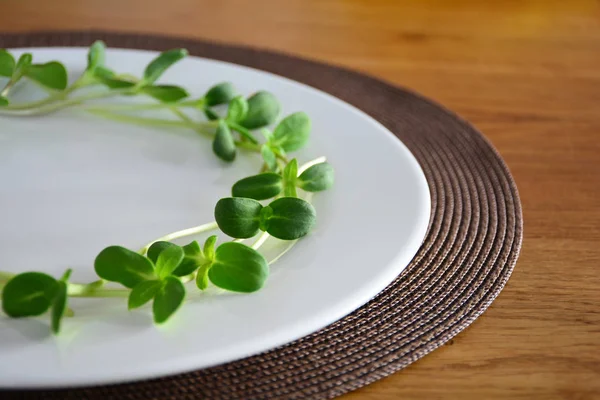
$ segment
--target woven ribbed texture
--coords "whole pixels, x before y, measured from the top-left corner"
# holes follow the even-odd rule
[[[487,140],[471,126],[443,108],[419,96],[370,77],[340,68],[261,50],[228,46],[193,40],[141,35],[94,32],[65,32],[0,35],[0,47],[53,46],[86,46],[101,38],[111,47],[161,50],[184,46],[194,55],[236,63],[272,72],[304,83],[327,92],[361,109],[382,123],[406,144],[421,164],[429,184],[432,199],[432,214],[429,229],[424,243],[412,262],[399,277],[373,300],[343,319],[310,336],[266,353],[224,365],[172,377],[128,384],[68,390],[24,392],[0,392],[0,398],[84,399],[179,399],[329,399],[368,384],[400,370],[445,343],[473,322],[492,302],[507,282],[518,256],[522,239],[522,214],[516,187],[505,164]]]

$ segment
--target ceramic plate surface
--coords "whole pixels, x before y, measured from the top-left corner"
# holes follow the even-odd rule
[[[202,294],[190,283],[188,301],[166,326],[154,327],[149,307],[128,313],[125,299],[73,299],[70,304],[77,316],[65,319],[60,336],[50,336],[48,317],[16,320],[0,316],[0,387],[46,387],[90,385],[156,377],[203,368],[253,355],[305,336],[347,315],[379,293],[406,267],[424,239],[429,220],[430,200],[427,182],[417,162],[404,145],[383,126],[359,110],[327,94],[282,77],[232,64],[190,57],[171,68],[160,81],[182,85],[197,97],[217,81],[231,81],[246,96],[257,90],[270,90],[282,101],[283,115],[300,110],[308,113],[314,124],[309,147],[294,154],[301,163],[324,154],[336,170],[335,188],[312,197],[318,216],[317,227],[271,267],[271,275],[264,289],[249,295],[226,293],[214,289]],[[234,164],[225,165],[212,155],[210,142],[192,131],[134,126],[101,119],[78,108],[46,116],[22,118],[0,116],[0,270],[15,272],[38,270],[59,277],[66,268],[74,268],[72,282],[94,281],[93,260],[102,248],[115,244],[135,249],[163,234],[211,221],[216,200],[229,195],[232,183],[257,171],[261,161],[254,153],[240,153]],[[139,75],[155,52],[114,49],[107,52],[107,64],[115,70]],[[86,50],[77,48],[30,49],[37,62],[60,59],[75,76],[85,68]],[[28,86],[16,90],[15,102],[42,95]],[[266,254],[273,255],[283,247],[275,239],[266,245]]]

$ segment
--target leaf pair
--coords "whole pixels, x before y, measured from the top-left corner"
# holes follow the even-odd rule
[[[307,114],[303,112],[296,112],[285,117],[276,127],[268,141],[269,146],[275,149],[281,149],[285,152],[289,152],[296,151],[303,147],[307,144],[310,135],[311,127],[311,121]]]
[[[56,61],[40,64],[32,64],[33,59],[31,53],[23,53],[16,62],[12,54],[3,49],[0,49],[0,76],[4,76],[10,78],[8,85],[13,85],[23,77],[26,77],[48,88],[56,90],[63,90],[68,86],[68,81],[66,69],[63,64]]]
[[[105,44],[101,41],[96,41],[90,48],[88,55],[88,65],[85,72],[104,85],[111,89],[119,89],[138,88],[140,92],[148,95],[162,102],[169,103],[181,100],[189,96],[189,93],[184,89],[178,86],[172,85],[156,85],[155,83],[167,69],[187,55],[187,51],[183,49],[175,49],[164,52],[151,61],[145,69],[142,80],[137,81],[128,77],[119,76],[109,69],[104,66],[105,54]]]
[[[106,280],[120,283],[125,286],[132,289],[128,302],[129,309],[138,308],[153,299],[153,313],[155,323],[160,324],[165,322],[181,305],[185,297],[185,288],[179,278],[175,274],[186,258],[186,251],[181,246],[164,246],[158,245],[150,248],[148,257],[139,254],[119,246],[111,246],[101,251],[94,263],[95,270],[99,277]],[[198,247],[197,243],[188,245],[192,249]]]
[[[69,269],[59,281],[51,276],[43,273],[35,272],[27,272],[15,276],[7,283],[2,292],[2,307],[4,312],[9,316],[14,318],[36,316],[43,314],[51,308],[51,328],[53,333],[57,334],[60,330],[61,322],[67,308],[67,282],[71,273]]]
[[[262,91],[257,93],[246,99],[242,96],[238,96],[232,97],[229,101],[229,106],[227,114],[224,120],[220,119],[213,142],[213,152],[221,159],[228,162],[232,162],[235,158],[237,150],[232,131],[238,132],[241,136],[242,140],[246,140],[254,144],[258,144],[256,138],[252,135],[251,130],[265,126],[273,122],[279,114],[280,106],[278,101],[271,93]],[[223,84],[224,86],[209,90],[205,98],[209,105],[219,102],[223,103],[225,99],[234,93],[233,88]],[[208,108],[204,112],[210,120],[219,119],[217,115]]]
[[[287,116],[278,124],[273,132],[266,129],[261,130],[266,139],[266,143],[261,147],[261,154],[267,170],[274,172],[279,172],[277,162],[277,157],[285,157],[287,152],[295,151],[303,147],[307,144],[310,134],[311,126],[311,122],[307,114],[301,112],[297,112]]]
[[[222,244],[215,249],[216,236],[210,236],[204,246],[204,253],[207,260],[205,264],[199,268],[196,280],[196,285],[202,290],[206,289],[209,280],[216,286],[226,290],[245,293],[255,292],[263,287],[269,275],[269,268],[266,259],[257,251],[241,243],[233,242],[227,242]]]
[[[277,238],[284,240],[294,240],[304,236],[312,229],[316,220],[316,211],[311,204],[299,198],[285,197],[275,200],[266,206],[251,198],[233,197],[220,199],[217,203],[215,209],[215,219],[221,230],[228,235],[235,238],[249,238],[255,236],[260,230],[265,231]]]
[[[316,192],[329,189],[333,185],[334,179],[334,172],[333,168],[330,164],[325,162],[314,165],[305,170],[300,176],[296,177],[297,171],[296,159],[293,159],[284,170],[283,175],[271,172],[267,172],[241,179],[232,186],[232,197],[243,197],[258,200],[264,200],[275,197],[282,193],[286,189],[285,195],[295,197],[295,186],[310,192]]]

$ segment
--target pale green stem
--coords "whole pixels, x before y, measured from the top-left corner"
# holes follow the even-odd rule
[[[81,284],[69,283],[68,285],[67,292],[68,296],[73,297],[129,297],[130,289],[116,289],[106,288],[93,284]]]
[[[190,228],[171,233],[167,235],[161,237],[149,243],[141,249],[140,249],[139,253],[143,255],[147,252],[150,246],[154,243],[160,241],[171,241],[180,238],[194,235],[213,230],[218,228],[218,224],[215,222],[211,222],[205,224]]]
[[[12,107],[4,107],[0,110],[3,114],[19,116],[44,115],[75,105],[81,104],[87,101],[108,98],[129,93],[135,93],[130,89],[113,90],[99,93],[93,93],[54,103],[49,104],[45,101],[40,101],[40,106],[35,106],[27,107],[24,105],[20,105]],[[54,99],[55,95],[48,98],[54,98],[53,101],[59,99],[66,94],[64,92],[59,92],[59,96]]]
[[[283,250],[271,260],[268,260],[268,264],[271,265],[278,261],[281,257],[287,253],[298,241],[299,240],[292,240],[294,241],[290,241],[286,248]]]
[[[257,239],[252,245],[251,247],[255,250],[258,250],[266,241],[270,236],[268,232],[262,232],[260,236]]]
[[[298,168],[298,173],[297,171],[298,176],[304,172],[304,171],[313,166],[321,163],[326,162],[327,158],[323,156],[310,161],[304,164]]]
[[[108,104],[100,106],[93,108],[101,109],[107,111],[132,111],[155,110],[160,109],[183,108],[198,108],[198,101],[185,101],[187,102],[167,103],[160,103],[138,104]]]
[[[7,97],[15,82],[11,79],[5,86],[1,92],[0,93],[0,97]]]
[[[198,125],[184,121],[173,120],[154,118],[139,117],[123,114],[114,113],[92,108],[86,110],[87,112],[110,120],[143,126],[162,127],[176,127],[193,129],[195,130],[203,128],[209,128],[213,126],[210,122],[203,123]],[[208,134],[205,130],[203,133]]]
[[[26,110],[37,111],[32,109],[40,109],[41,107],[66,98],[70,94],[76,90],[86,86],[92,83],[87,75],[85,73],[79,78],[69,87],[64,90],[54,93],[43,99],[36,101],[3,107],[4,110],[11,111],[22,111]],[[33,112],[31,113],[20,113],[17,115],[34,115],[37,113]]]

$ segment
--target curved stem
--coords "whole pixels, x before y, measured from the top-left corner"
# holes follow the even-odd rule
[[[80,284],[70,283],[68,284],[67,293],[69,297],[129,297],[130,289],[118,289],[104,288],[100,285],[95,282],[88,284]]]
[[[65,91],[56,94],[36,103],[29,103],[25,105],[21,105],[10,107],[5,107],[1,110],[2,114],[18,116],[27,116],[48,114],[71,106],[82,104],[86,101],[115,97],[119,95],[136,93],[129,88],[127,89],[117,89],[109,91],[97,93],[92,93],[87,95],[76,97],[62,101],[52,102],[64,98],[66,94]]]
[[[67,96],[76,90],[94,83],[86,73],[84,73],[70,86],[64,90],[52,94],[43,99],[32,102],[14,105],[10,105],[4,108],[4,110],[13,111],[22,111],[34,109],[50,104],[56,101],[62,100],[67,98]],[[30,113],[21,113],[18,115],[33,115],[36,113],[32,112]]]
[[[165,127],[177,127],[193,129],[199,132],[203,128],[209,128],[213,126],[210,122],[200,123],[192,123],[184,121],[172,120],[156,118],[139,117],[123,114],[115,113],[93,108],[86,109],[86,111],[91,114],[105,118],[110,120],[142,126]],[[203,134],[212,135],[206,131],[202,131]]]
[[[159,103],[137,104],[108,104],[97,107],[102,109],[106,111],[141,111],[146,110],[169,109],[174,107],[179,108],[199,108],[202,106],[196,101],[181,101],[183,102],[171,103]]]
[[[260,236],[257,239],[252,245],[251,247],[255,250],[258,250],[266,241],[270,236],[268,232],[262,232]]]
[[[161,241],[170,241],[175,239],[189,236],[213,230],[218,228],[218,224],[215,222],[211,222],[205,224],[190,228],[178,231],[161,237],[149,243],[145,246],[139,251],[140,254],[145,255],[151,245],[156,242]]]
[[[297,174],[298,176],[304,172],[304,171],[313,166],[321,163],[326,162],[327,158],[323,156],[312,160],[302,165],[298,168]]]

